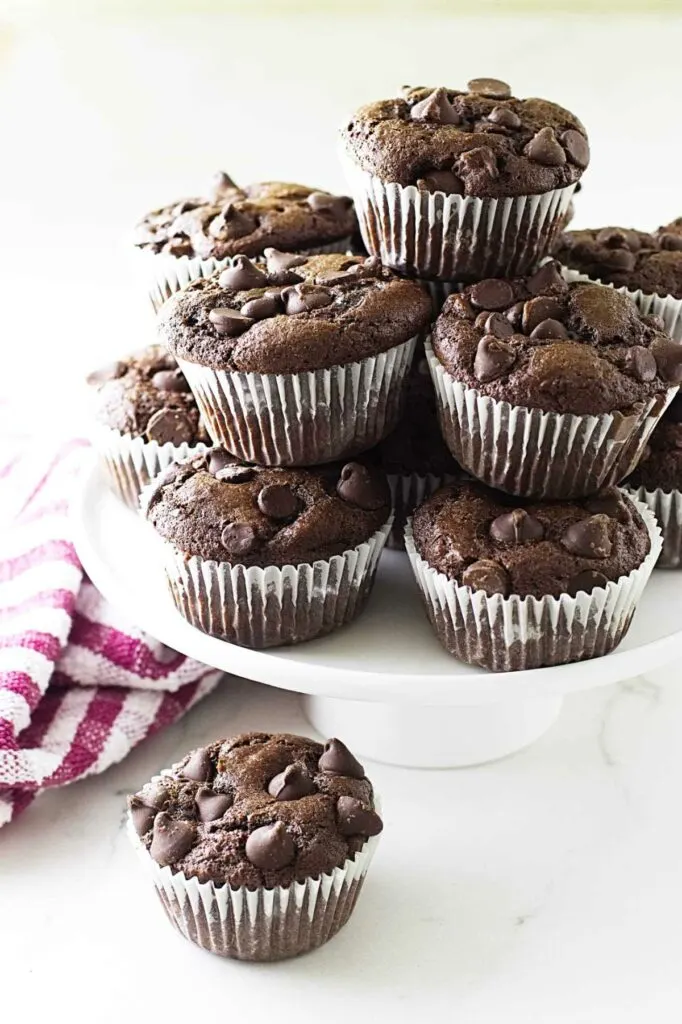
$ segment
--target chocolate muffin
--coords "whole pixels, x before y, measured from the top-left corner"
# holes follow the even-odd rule
[[[386,473],[393,500],[394,521],[388,543],[389,547],[404,549],[404,529],[407,518],[425,498],[461,472],[443,440],[438,421],[435,394],[425,356],[422,351],[416,358],[408,378],[406,390],[405,410],[396,428],[375,450],[378,463]]]
[[[267,247],[296,252],[345,252],[350,248],[357,230],[357,222],[351,198],[344,196],[337,196],[302,185],[278,182],[267,182],[239,188],[223,171],[216,175],[210,196],[180,200],[149,213],[136,227],[134,237],[135,248],[146,258],[142,262],[147,277],[150,296],[155,310],[172,294],[192,280],[209,274],[225,265],[227,259],[235,255],[262,256]]]
[[[224,957],[268,961],[291,957],[318,947],[332,937],[348,920],[361,889],[383,825],[375,806],[373,789],[361,765],[339,739],[330,739],[325,745],[294,735],[250,732],[193,751],[129,799],[129,826],[135,845],[152,876],[169,919],[187,939]],[[191,892],[200,893],[201,900],[190,899]]]
[[[626,291],[644,313],[652,313],[662,317],[667,329],[677,341],[682,340],[682,217],[651,234],[628,228],[612,227],[566,232],[558,240],[555,255],[576,276],[581,275]]]
[[[269,465],[307,465],[343,458],[374,446],[394,427],[401,409],[402,385],[414,351],[415,337],[431,320],[429,297],[418,283],[397,278],[375,259],[331,254],[303,257],[268,249],[263,263],[237,255],[220,274],[194,282],[167,302],[159,316],[159,336],[176,357],[191,385],[213,439],[243,459]]]
[[[602,655],[616,647],[628,630],[637,602],[660,552],[660,535],[650,511],[613,486],[581,501],[532,503],[498,494],[475,482],[460,482],[442,489],[420,506],[406,532],[406,546],[434,629],[448,652],[469,663],[500,672],[561,664]]]
[[[310,470],[260,467],[241,463],[221,448],[213,448],[183,463],[172,465],[145,496],[145,515],[165,543],[167,579],[177,608],[190,623],[217,637],[249,647],[265,647],[302,642],[327,633],[352,620],[359,613],[371,591],[377,564],[391,526],[391,502],[387,482],[378,469],[356,462]]]
[[[138,509],[140,491],[161,471],[174,460],[201,450],[210,442],[196,402],[175,359],[159,345],[152,345],[91,373],[87,379],[92,391],[94,420],[93,440],[100,453],[108,477],[116,492],[131,507]]]
[[[404,274],[439,280],[470,281],[494,275],[508,276],[526,273],[547,254],[565,218],[573,191],[589,161],[589,147],[584,127],[572,113],[544,99],[515,99],[508,84],[492,78],[469,81],[466,92],[445,88],[406,88],[401,98],[379,101],[360,108],[342,132],[348,177],[355,199],[362,236],[368,251]]]
[[[662,530],[663,536],[663,548],[657,564],[657,568],[680,568],[682,564],[682,397],[678,394],[671,403],[659,425],[652,434],[642,459],[627,483],[636,493],[638,499],[646,504],[654,514]]]
[[[639,459],[650,434],[682,380],[682,348],[671,341],[658,317],[642,315],[628,297],[601,284],[564,282],[557,263],[550,261],[528,278],[483,280],[450,297],[436,322],[427,352],[438,398],[441,425],[450,450],[462,467],[489,485],[514,494],[557,499],[579,497],[625,478]]]

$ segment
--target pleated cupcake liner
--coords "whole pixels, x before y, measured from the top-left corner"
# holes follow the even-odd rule
[[[378,836],[369,838],[359,852],[331,872],[286,886],[250,890],[244,886],[234,889],[227,885],[220,886],[211,881],[203,882],[157,864],[137,835],[128,818],[128,834],[145,870],[151,878],[168,919],[184,938],[217,955],[245,961],[269,962],[293,957],[312,951],[327,942],[346,924],[354,908],[378,844]]]
[[[662,296],[657,294],[647,293],[640,289],[630,290],[623,286],[616,288],[617,291],[629,297],[635,304],[643,315],[654,314],[661,317],[664,321],[666,330],[674,340],[682,342],[682,300],[671,295]],[[569,283],[584,281],[614,288],[613,284],[589,276],[562,265],[561,269],[564,279]]]
[[[124,503],[134,510],[139,510],[140,495],[156,477],[174,461],[188,458],[207,449],[204,443],[174,445],[169,442],[163,445],[111,429],[95,426],[90,432],[92,442],[99,455],[111,487]]]
[[[212,440],[243,460],[269,466],[297,466],[316,465],[360,453],[380,442],[397,424],[403,405],[403,383],[412,361],[417,338],[415,337],[384,352],[357,362],[314,371],[291,374],[262,374],[217,370],[181,359],[177,361],[190,385]]]
[[[133,255],[134,269],[142,286],[146,289],[155,312],[157,312],[166,300],[194,280],[211,277],[215,272],[223,269],[231,262],[229,257],[219,259],[212,257],[206,258],[183,256],[178,257],[165,253],[155,253],[142,249],[137,249]],[[296,250],[305,256],[324,253],[344,253],[350,250],[352,243],[352,236],[347,236],[336,241],[312,248]]]
[[[638,603],[661,551],[661,532],[654,517],[645,504],[629,496],[645,521],[650,540],[650,551],[639,567],[617,581],[573,597],[563,593],[558,599],[549,595],[542,598],[492,595],[458,584],[430,566],[415,549],[411,520],[406,524],[405,543],[412,568],[423,597],[428,617],[439,640],[448,653],[464,662],[497,672],[522,670],[559,665],[602,656],[615,649],[627,633]]]
[[[665,394],[634,405],[628,413],[618,412],[592,416],[554,413],[514,405],[493,399],[457,381],[444,369],[427,340],[425,350],[436,393],[440,425],[446,443],[458,463],[479,480],[496,489],[519,496],[543,499],[567,499],[583,497],[625,479],[638,463],[651,433],[679,388],[671,386]]]
[[[404,550],[404,530],[407,519],[423,501],[434,493],[441,487],[453,481],[455,477],[451,474],[425,474],[411,473],[409,474],[388,474],[387,478],[393,502],[394,514],[394,523],[387,542],[387,548]]]
[[[643,486],[636,489],[628,488],[628,494],[647,506],[655,517],[662,532],[662,550],[656,567],[660,569],[679,569],[682,565],[682,492],[675,490],[667,492],[659,488],[653,491],[649,491]]]
[[[372,589],[380,556],[390,532],[393,520],[392,514],[386,523],[365,542],[329,559],[296,565],[253,567],[205,559],[198,556],[187,557],[169,542],[164,542],[166,576],[174,603],[186,620],[205,633],[248,648],[259,649],[301,643],[327,634],[351,622],[362,610]]]
[[[361,168],[343,151],[342,160],[356,207],[362,238],[369,253],[380,258],[382,263],[408,276],[452,282],[472,281],[484,278],[521,276],[531,271],[546,256],[562,226],[575,186],[571,185],[539,195],[499,198],[482,198],[423,191],[416,187],[384,182]]]

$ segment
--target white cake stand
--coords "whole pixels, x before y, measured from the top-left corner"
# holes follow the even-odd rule
[[[537,740],[559,716],[564,694],[630,678],[666,666],[682,654],[682,573],[655,571],[625,641],[608,657],[560,667],[496,674],[467,666],[446,654],[431,631],[406,555],[387,550],[382,557],[376,585],[367,608],[355,623],[328,637],[294,647],[263,651],[250,651],[206,635],[189,625],[175,609],[166,587],[157,538],[150,526],[120,503],[108,487],[96,463],[86,469],[73,508],[76,548],[86,572],[101,592],[151,636],[190,657],[230,673],[304,694],[304,710],[313,727],[324,736],[340,735],[355,752],[376,760],[413,767],[452,767],[478,764],[505,756]]]

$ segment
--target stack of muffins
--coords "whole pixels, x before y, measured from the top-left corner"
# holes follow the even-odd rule
[[[675,222],[653,235],[611,228],[593,232],[566,232],[572,198],[590,158],[585,130],[576,116],[546,100],[514,98],[501,80],[476,79],[464,90],[416,88],[359,110],[342,131],[342,150],[354,201],[297,185],[267,183],[240,189],[223,173],[209,198],[185,200],[152,212],[137,229],[137,255],[158,320],[158,344],[95,375],[100,442],[114,487],[130,506],[138,501],[163,543],[167,577],[176,606],[189,621],[212,635],[255,648],[295,643],[330,632],[358,615],[368,597],[384,544],[405,546],[435,631],[449,653],[496,671],[552,665],[605,654],[622,639],[662,547],[656,514],[669,532],[664,565],[679,564],[682,503],[667,490],[682,474],[679,409],[673,401],[682,378],[682,226]]]

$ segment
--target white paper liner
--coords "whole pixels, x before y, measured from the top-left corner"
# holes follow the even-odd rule
[[[169,920],[182,935],[202,948],[221,956],[250,961],[273,961],[297,956],[321,946],[335,935],[349,919],[363,885],[367,871],[377,848],[379,836],[370,837],[359,852],[328,874],[283,886],[250,890],[245,887],[233,889],[228,885],[219,886],[158,866],[136,833],[128,816],[128,835],[145,870],[151,878]],[[375,807],[380,807],[375,796]]]
[[[394,514],[394,523],[387,542],[387,547],[394,549],[404,549],[404,531],[406,520],[423,501],[434,493],[441,487],[455,479],[453,474],[424,474],[412,473],[410,474],[388,474],[387,478],[393,502]]]
[[[561,414],[522,407],[487,397],[457,381],[446,371],[435,354],[430,341],[425,341],[425,350],[436,393],[440,423],[445,441],[458,463],[475,477],[492,487],[515,495],[545,499],[567,499],[585,496],[625,479],[638,463],[651,433],[678,390],[672,386],[666,393],[634,406],[629,414],[616,412],[596,416]]]
[[[550,250],[555,237],[561,229],[575,186],[571,185],[539,195],[502,198],[481,198],[422,191],[415,187],[386,182],[361,169],[343,149],[341,157],[355,203],[362,237],[368,252],[379,257],[382,263],[407,275],[453,282],[486,278],[522,276],[533,268]]]
[[[221,259],[183,256],[177,257],[167,253],[154,253],[148,250],[137,249],[133,255],[137,276],[147,291],[155,312],[159,310],[161,306],[171,295],[185,287],[193,280],[210,277],[214,272],[224,269],[230,261],[229,257]],[[306,255],[312,255],[322,253],[345,253],[351,248],[352,240],[351,235],[320,246],[296,251]]]
[[[667,492],[659,488],[653,491],[649,491],[643,486],[637,489],[628,488],[628,494],[646,505],[654,515],[661,529],[663,541],[661,553],[656,567],[660,569],[679,569],[682,565],[682,493],[678,490]]]
[[[458,584],[431,567],[416,551],[410,518],[405,528],[405,546],[433,628],[447,652],[467,663],[497,671],[511,671],[563,664],[605,655],[618,645],[627,632],[638,602],[662,548],[661,532],[654,517],[645,504],[628,495],[644,519],[651,542],[650,551],[639,567],[617,581],[573,597],[563,593],[558,599],[547,595],[543,598],[493,595]]]
[[[163,445],[111,429],[95,426],[90,432],[92,442],[99,454],[112,488],[129,507],[138,510],[140,495],[159,473],[175,461],[187,458],[208,448],[204,443],[174,445],[169,442]]]
[[[404,379],[412,361],[416,343],[415,337],[380,354],[355,363],[298,374],[261,374],[215,370],[178,358],[178,364],[190,384],[208,431],[213,440],[244,461],[270,466],[298,466],[315,465],[356,454],[374,446],[396,426],[402,410]]]
[[[326,634],[352,621],[361,611],[372,589],[379,559],[393,523],[393,514],[387,522],[365,542],[327,560],[277,567],[252,567],[204,559],[198,556],[187,558],[170,543],[163,543],[166,574],[171,594],[178,610],[192,625],[209,634],[238,645],[256,649],[300,643]]]
[[[636,290],[630,290],[623,286],[615,290],[629,297],[636,305],[642,314],[655,314],[663,319],[667,331],[675,341],[682,341],[682,300],[670,295],[663,296],[644,292],[640,289]],[[568,282],[584,281],[614,288],[614,284],[594,278],[562,265],[561,270],[564,279]]]

